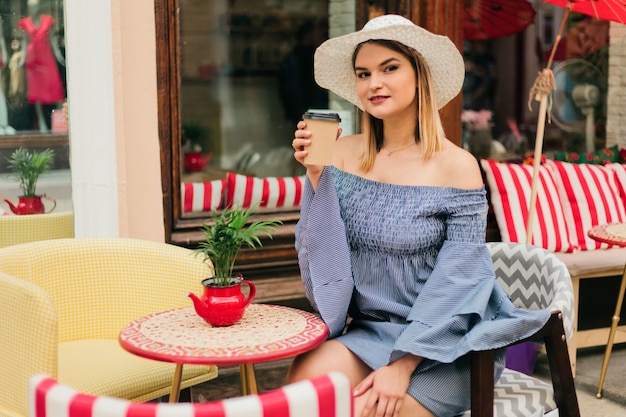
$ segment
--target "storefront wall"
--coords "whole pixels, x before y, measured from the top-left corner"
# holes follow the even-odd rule
[[[76,216],[76,236],[81,237],[133,237],[164,241],[163,209],[158,134],[155,53],[154,5],[152,0],[86,2],[78,0],[66,0],[66,44],[68,60],[68,100],[70,104],[70,132],[73,199]],[[621,74],[626,55],[625,29],[621,24],[611,24],[611,55],[609,77],[610,83],[607,132],[607,144],[625,144],[626,109],[626,81]],[[330,1],[329,13],[338,12],[336,20],[345,24],[353,10],[348,1]],[[337,27],[331,17],[330,28]],[[533,81],[524,79],[524,85]]]
[[[154,5],[152,0],[117,0],[90,2],[79,0],[66,0],[66,44],[68,60],[68,101],[70,108],[70,135],[72,183],[75,218],[75,233],[77,237],[130,237],[164,241],[163,202],[161,187],[160,156],[157,127]]]
[[[609,70],[608,79],[609,86],[608,90],[607,121],[607,136],[606,145],[611,146],[616,144],[626,148],[626,73],[624,69],[626,66],[626,25],[611,22],[610,35]]]

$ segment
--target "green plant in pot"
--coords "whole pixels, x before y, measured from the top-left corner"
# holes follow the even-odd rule
[[[205,135],[205,127],[198,122],[192,121],[184,121],[181,126],[182,134],[183,164],[186,170],[190,172],[203,170],[201,169],[210,162],[212,154],[210,152],[205,155],[202,154],[201,140]]]
[[[241,275],[234,275],[233,271],[236,259],[243,247],[255,248],[262,246],[259,235],[265,235],[271,238],[271,233],[282,223],[279,219],[255,221],[251,222],[250,217],[256,206],[247,209],[236,207],[226,209],[218,213],[215,211],[210,222],[204,222],[201,228],[205,239],[200,242],[194,254],[203,256],[203,262],[212,262],[216,276],[202,280],[204,291],[202,297],[198,297],[192,293],[187,293],[193,302],[197,314],[210,324],[216,326],[226,326],[234,324],[242,318],[246,308],[252,301],[256,294],[256,289],[253,283],[244,279]],[[246,284],[250,289],[246,298],[241,291],[241,284]]]
[[[205,133],[205,128],[201,123],[194,121],[188,121],[190,120],[181,122],[183,149],[186,152],[198,152],[202,151],[202,147],[200,142],[203,137]]]
[[[17,178],[21,192],[17,206],[13,205],[9,200],[5,200],[12,211],[16,214],[40,214],[45,212],[45,208],[42,202],[42,196],[36,193],[36,189],[38,180],[41,175],[48,172],[52,169],[54,160],[54,152],[51,148],[40,152],[35,151],[31,152],[24,147],[20,147],[13,152],[10,157],[5,158],[11,171],[13,176]],[[48,211],[52,211],[56,206],[56,200],[46,197],[49,200],[54,201],[54,206]]]

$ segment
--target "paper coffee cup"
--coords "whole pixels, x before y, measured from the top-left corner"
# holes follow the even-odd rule
[[[306,147],[307,155],[304,159],[304,163],[308,165],[331,165],[332,161],[334,148],[337,137],[338,128],[341,121],[340,116],[336,113],[328,113],[304,112],[303,119],[306,124],[306,129],[311,132],[310,141],[310,145]]]

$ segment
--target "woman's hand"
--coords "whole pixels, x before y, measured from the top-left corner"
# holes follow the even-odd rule
[[[324,166],[320,165],[305,165],[304,159],[308,154],[306,147],[310,145],[311,141],[311,132],[306,129],[306,123],[303,121],[299,121],[297,125],[298,130],[296,130],[294,135],[295,137],[292,142],[292,146],[294,149],[294,158],[307,169],[307,174],[314,190],[316,189],[318,181],[321,176]],[[339,138],[342,129],[338,129],[337,138]]]
[[[311,141],[310,138],[311,132],[306,130],[306,123],[303,121],[299,121],[297,125],[297,129],[294,135],[295,137],[292,142],[292,146],[294,149],[294,157],[299,163],[308,168],[304,163],[304,159],[307,154],[305,147],[310,145]]]
[[[360,417],[368,416],[374,411],[374,416],[379,417],[394,417],[398,416],[410,382],[411,375],[421,360],[422,359],[411,355],[406,356],[389,365],[382,367],[371,373],[359,384],[355,387],[354,396],[357,397],[367,393],[368,396]]]

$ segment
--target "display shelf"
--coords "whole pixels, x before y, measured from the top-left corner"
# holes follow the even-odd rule
[[[69,145],[69,138],[68,133],[44,133],[33,131],[20,131],[14,135],[0,135],[0,149],[18,148],[22,146],[27,147],[55,147]]]

